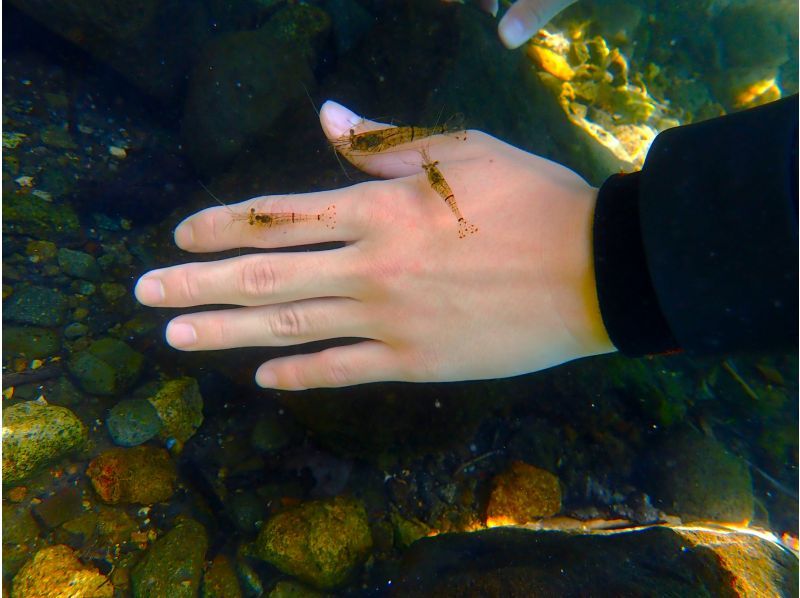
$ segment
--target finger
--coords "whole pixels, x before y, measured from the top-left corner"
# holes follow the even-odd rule
[[[556,15],[576,0],[517,0],[501,19],[498,28],[499,35],[506,48],[513,49],[519,47],[534,35],[537,31],[543,27]]]
[[[375,131],[400,128],[385,124],[363,119],[338,103],[327,100],[320,110],[320,121],[325,134],[338,151],[357,167],[373,175],[385,178],[395,178],[419,174],[421,170],[421,149],[429,149],[431,154],[445,154],[452,158],[462,158],[469,149],[469,141],[472,131],[455,131],[451,134],[434,135],[410,140],[386,150],[372,152],[351,150],[349,137],[351,129],[354,135]]]
[[[352,246],[332,250],[285,253],[253,254],[215,261],[184,264],[148,272],[138,282],[135,289],[136,298],[145,305],[157,307],[188,307],[201,305],[224,304],[246,306],[274,304],[317,297],[349,296],[351,292],[356,291],[355,274],[358,254]]]
[[[340,387],[371,382],[399,380],[403,379],[396,353],[387,344],[377,341],[364,341],[355,344],[327,349],[317,353],[284,357],[271,360],[260,366],[256,373],[256,381],[261,387],[291,390],[303,390],[308,388],[331,387]]]
[[[498,8],[498,0],[479,0],[479,5],[481,9],[495,17],[497,16]]]
[[[211,311],[179,316],[169,323],[166,330],[166,341],[175,348],[188,351],[264,346],[277,347],[335,338],[362,337],[366,334],[367,328],[361,303],[353,299],[337,298],[325,298],[290,302],[277,305]]]
[[[174,233],[176,244],[182,249],[193,252],[211,252],[243,247],[268,248],[286,247],[329,242],[345,242],[358,240],[363,232],[368,217],[364,213],[362,196],[368,192],[369,182],[345,188],[315,193],[260,197],[228,206],[216,206],[194,214],[180,223]]]

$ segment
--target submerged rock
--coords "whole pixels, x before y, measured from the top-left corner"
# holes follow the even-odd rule
[[[55,545],[41,549],[26,563],[14,577],[11,593],[11,598],[34,598],[38,597],[59,598],[85,597],[98,598],[111,598],[114,594],[114,587],[107,578],[92,567],[83,564],[70,547],[63,545]]]
[[[140,445],[155,436],[162,427],[162,422],[156,409],[150,402],[144,399],[131,399],[121,401],[112,408],[106,420],[106,424],[110,435],[115,444],[125,447],[130,447]]]
[[[159,437],[166,441],[172,439],[184,444],[197,430],[203,421],[203,401],[197,381],[193,378],[184,377],[165,382],[155,395],[147,399],[155,409],[162,423]]]
[[[20,356],[29,359],[50,357],[59,353],[61,346],[58,334],[52,330],[36,327],[9,327],[3,329],[2,341],[4,358]]]
[[[198,596],[206,551],[208,546],[208,538],[204,527],[193,519],[184,519],[165,535],[152,544],[142,558],[131,570],[131,579],[134,598],[152,597],[189,598]]]
[[[219,36],[208,44],[197,61],[189,81],[188,95],[184,112],[182,135],[185,147],[194,165],[202,172],[217,170],[232,160],[248,144],[265,135],[287,107],[304,97],[305,89],[314,85],[315,43],[317,38],[330,27],[330,19],[324,11],[310,4],[287,5],[265,25],[256,31],[238,31]]]
[[[25,285],[15,288],[13,295],[3,303],[3,316],[4,320],[45,327],[52,327],[61,325],[65,322],[67,307],[67,299],[61,292],[56,289],[34,285]]]
[[[7,485],[20,482],[43,466],[64,455],[83,446],[87,438],[87,429],[72,411],[64,407],[45,405],[30,401],[17,404],[3,409],[2,463],[3,483]]]
[[[142,355],[120,340],[109,338],[103,338],[92,343],[87,349],[72,356],[68,364],[71,373],[77,380],[81,388],[87,392],[100,395],[118,395],[129,389],[139,376],[143,367],[144,359]]]
[[[752,520],[754,503],[751,477],[746,462],[730,453],[716,440],[687,427],[672,433],[660,443],[649,457],[644,468],[645,488],[654,499],[654,504],[669,514],[679,515],[683,521],[708,520],[724,522],[737,522]]]
[[[284,572],[320,589],[331,589],[341,586],[351,579],[360,565],[365,561],[372,546],[372,541],[365,509],[361,502],[348,498],[339,497],[327,500],[310,501],[275,515],[264,524],[256,541],[255,554]]]
[[[798,557],[769,540],[744,532],[657,527],[640,530],[582,534],[501,528],[472,533],[446,534],[417,541],[406,554],[400,571],[392,573],[391,596],[437,597],[482,596],[577,596],[600,595],[625,596],[792,596],[798,592]],[[388,580],[373,580],[376,585]]]
[[[116,448],[104,452],[90,462],[86,472],[95,490],[102,500],[110,504],[125,503],[137,503],[148,504],[167,500],[173,495],[177,479],[177,474],[175,466],[166,450],[150,446],[140,446],[132,448]]]
[[[66,248],[61,248],[58,252],[58,262],[63,272],[72,277],[82,279],[94,281],[98,281],[101,276],[101,272],[96,260],[93,256],[87,253]]]
[[[558,478],[551,473],[519,461],[514,461],[506,471],[496,476],[491,483],[493,487],[487,509],[487,525],[501,525],[510,523],[523,524],[558,513],[561,508],[561,492]]]
[[[229,558],[222,554],[218,554],[214,558],[209,567],[204,574],[201,594],[202,598],[241,598],[242,594],[236,574],[236,572]]]

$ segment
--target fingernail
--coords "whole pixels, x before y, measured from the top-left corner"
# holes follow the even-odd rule
[[[264,388],[274,388],[277,384],[277,377],[273,370],[263,369],[257,372],[256,381],[258,385]]]
[[[515,17],[509,16],[502,18],[499,28],[499,34],[502,41],[507,48],[512,49],[519,47],[531,37],[531,32],[534,32],[539,28],[535,27],[526,28],[522,21]]]
[[[360,123],[363,119],[342,105],[332,100],[327,100],[321,108],[320,113],[325,118],[328,129],[335,136],[339,136],[347,134],[350,128]]]
[[[190,324],[182,322],[171,322],[168,326],[166,332],[167,341],[175,348],[185,348],[194,344],[197,340],[197,336],[194,327]]]
[[[138,282],[135,288],[135,296],[140,303],[147,305],[155,305],[163,302],[165,298],[165,294],[163,284],[160,279],[143,277]]]
[[[194,243],[194,234],[193,227],[191,224],[184,222],[177,227],[174,232],[174,238],[176,245],[182,248],[186,248],[191,247]]]

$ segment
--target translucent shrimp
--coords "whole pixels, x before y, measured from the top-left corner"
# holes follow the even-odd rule
[[[332,142],[334,146],[340,153],[362,153],[370,154],[383,152],[401,145],[409,143],[415,140],[442,134],[463,133],[466,140],[466,133],[463,129],[463,120],[460,115],[456,115],[443,124],[430,127],[407,126],[391,127],[356,134],[354,129],[350,129],[348,134]]]
[[[336,224],[336,213],[334,204],[329,205],[326,209],[319,213],[275,212],[258,211],[251,207],[249,211],[245,213],[235,212],[208,189],[201,181],[200,184],[206,191],[212,197],[230,213],[231,220],[226,227],[235,222],[246,222],[251,226],[257,226],[263,228],[270,228],[283,225],[315,221],[321,221],[327,228],[334,229]]]
[[[265,228],[270,228],[282,225],[314,221],[322,221],[327,227],[331,229],[335,228],[336,220],[335,205],[331,204],[326,209],[319,213],[275,212],[260,212],[252,208],[245,214],[233,212],[231,216],[233,221],[245,221],[251,226],[257,226]]]
[[[427,176],[428,181],[431,187],[447,204],[457,219],[459,225],[458,236],[463,239],[466,235],[476,233],[478,229],[475,225],[468,223],[461,213],[456,202],[454,194],[452,190],[438,166],[438,161],[432,161],[425,148],[420,151],[422,158],[422,163],[421,165]]]

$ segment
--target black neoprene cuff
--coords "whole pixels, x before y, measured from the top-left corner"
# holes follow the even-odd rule
[[[628,356],[636,356],[677,351],[679,347],[660,308],[650,275],[643,245],[639,211],[639,188],[640,172],[624,175],[615,175],[606,180],[599,190],[594,214],[593,235],[594,264],[598,298],[602,318],[609,337],[617,349]]]

